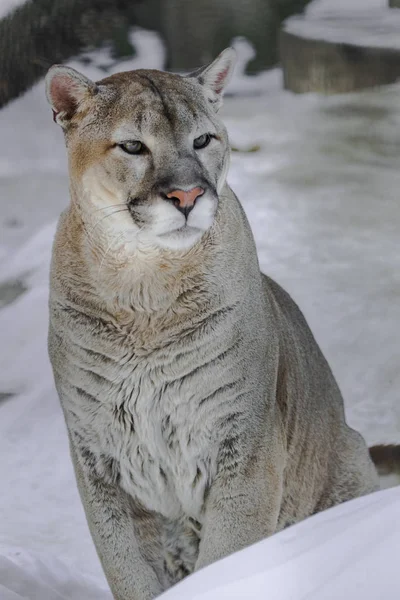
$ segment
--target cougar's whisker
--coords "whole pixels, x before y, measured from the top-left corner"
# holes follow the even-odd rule
[[[98,271],[98,276],[100,275],[101,269],[103,265],[108,253],[113,245],[113,244],[117,244],[118,241],[124,236],[125,232],[121,232],[120,234],[116,239],[112,239],[108,245],[108,246],[101,260]]]
[[[116,214],[120,212],[129,212],[129,208],[126,208],[122,209],[116,210],[104,216],[96,222],[90,230],[85,229],[86,232],[90,239],[95,228],[102,222],[107,218]]]

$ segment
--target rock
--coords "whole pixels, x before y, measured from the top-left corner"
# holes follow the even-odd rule
[[[393,83],[400,78],[400,11],[388,9],[365,11],[345,11],[341,13],[328,13],[303,17],[291,17],[284,22],[280,37],[280,54],[284,77],[284,87],[296,93],[316,92],[328,94],[341,93]]]

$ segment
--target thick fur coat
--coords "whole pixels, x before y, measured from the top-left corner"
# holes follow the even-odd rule
[[[226,183],[229,160],[228,135],[217,113],[234,58],[229,49],[208,67],[187,78],[155,71],[138,71],[115,75],[95,84],[68,67],[52,67],[47,78],[47,91],[56,121],[64,128],[69,158],[71,203],[60,219],[54,247],[51,275],[49,352],[68,430],[77,481],[93,539],[116,600],[151,600],[184,576],[319,511],[377,489],[377,475],[362,437],[346,425],[342,397],[329,367],[295,302],[274,282],[260,272],[254,240],[241,205]],[[190,191],[201,190],[194,203]]]

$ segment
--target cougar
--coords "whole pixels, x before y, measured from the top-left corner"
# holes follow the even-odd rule
[[[278,284],[260,272],[254,239],[242,207],[226,181],[229,163],[228,134],[217,113],[234,64],[235,52],[228,48],[210,65],[188,76],[142,69],[113,75],[95,83],[68,66],[53,65],[46,78],[47,94],[56,122],[63,128],[68,153],[71,203],[61,216],[53,248],[50,294],[49,354],[67,426],[77,483],[94,543],[115,600],[150,600],[189,574],[313,514],[379,488],[377,474],[362,436],[346,424],[343,400],[332,373],[298,306]]]

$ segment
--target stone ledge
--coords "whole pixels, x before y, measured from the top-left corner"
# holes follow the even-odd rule
[[[296,93],[316,92],[328,94],[343,93],[393,83],[400,78],[400,11],[389,9],[383,9],[379,11],[360,12],[332,13],[313,18],[303,17],[293,17],[286,20],[280,35],[280,54],[284,77],[284,87]]]

